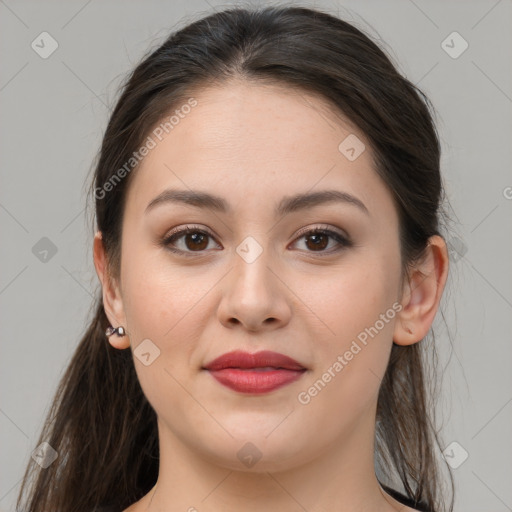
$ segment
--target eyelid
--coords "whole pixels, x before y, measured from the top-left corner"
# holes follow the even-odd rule
[[[179,234],[183,235],[187,233],[188,230],[194,230],[200,232],[205,232],[213,238],[215,238],[215,236],[208,228],[202,227],[198,225],[190,225],[188,224],[184,226],[178,226],[172,229],[164,235],[163,240],[168,239],[175,234]]]
[[[345,232],[340,230],[330,225],[322,224],[313,226],[313,227],[309,226],[302,228],[294,235],[294,239],[295,239],[309,233],[317,231],[323,231],[332,232],[339,236],[347,241],[347,243],[351,242],[350,237]]]
[[[329,231],[334,231],[334,232],[348,241],[351,241],[350,237],[344,232],[341,232],[332,226],[325,224],[320,224],[312,227],[308,226],[302,228],[294,235],[294,239],[308,233],[312,231],[318,231],[322,230]],[[207,228],[196,225],[188,225],[183,226],[179,226],[166,233],[163,238],[164,240],[169,238],[173,235],[178,233],[185,234],[187,230],[195,230],[207,233],[213,238],[216,238],[214,234]]]

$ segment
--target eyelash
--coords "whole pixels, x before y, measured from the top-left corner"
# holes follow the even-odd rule
[[[304,230],[299,233],[296,240],[300,239],[307,235],[324,235],[334,239],[341,246],[334,250],[325,251],[306,251],[313,254],[317,254],[321,256],[328,255],[339,252],[353,245],[352,241],[337,232],[322,226]],[[208,236],[214,239],[215,237],[209,232],[193,226],[185,226],[187,227],[175,231],[164,237],[161,242],[164,247],[172,252],[188,257],[192,257],[203,252],[204,251],[185,251],[171,247],[171,244],[188,234],[197,233]]]

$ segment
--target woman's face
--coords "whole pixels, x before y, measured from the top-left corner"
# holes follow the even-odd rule
[[[372,440],[378,389],[388,362],[399,305],[401,269],[397,214],[389,191],[374,170],[369,143],[360,132],[333,116],[332,109],[316,97],[284,88],[239,82],[195,94],[197,106],[182,109],[172,129],[151,132],[154,143],[130,183],[123,223],[120,286],[122,302],[119,318],[127,331],[141,388],[158,415],[161,443],[184,447],[219,465],[243,470],[257,462],[257,470],[281,470],[308,462],[323,452],[341,450],[359,439]],[[242,358],[229,359],[224,370],[210,371],[204,368],[217,358],[234,350],[252,354],[266,350],[290,357],[300,365],[295,370],[278,359],[252,360],[252,369],[242,369]],[[168,199],[151,203],[166,190],[213,195],[219,199],[202,204]],[[330,201],[292,198],[333,191]],[[190,226],[191,232],[166,241],[172,231]],[[333,233],[309,234],[315,228]]]

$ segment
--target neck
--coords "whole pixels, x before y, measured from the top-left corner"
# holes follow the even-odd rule
[[[157,512],[185,511],[190,512],[227,512],[243,510],[247,512],[259,512],[263,510],[277,510],[284,512],[332,510],[366,512],[386,512],[400,509],[398,502],[384,492],[375,476],[374,467],[374,419],[368,417],[365,421],[353,428],[348,438],[328,446],[312,460],[286,470],[273,471],[259,463],[247,471],[227,468],[184,445],[176,436],[159,421],[160,455],[160,467],[157,485],[141,500],[142,510]]]

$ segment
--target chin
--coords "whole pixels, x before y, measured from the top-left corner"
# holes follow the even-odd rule
[[[255,429],[254,425],[250,428],[236,432],[230,431],[234,437],[221,443],[217,440],[212,440],[205,449],[207,458],[215,465],[234,471],[252,473],[260,473],[285,471],[307,462],[308,452],[312,447],[312,443],[305,440],[298,439],[297,434],[283,430],[280,435],[267,429]]]

